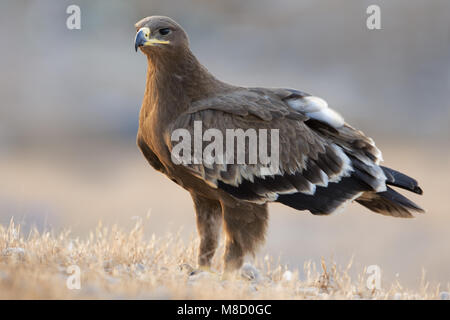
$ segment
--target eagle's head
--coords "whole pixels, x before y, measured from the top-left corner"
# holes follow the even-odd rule
[[[159,16],[150,16],[139,21],[135,25],[137,32],[135,38],[135,51],[139,48],[141,49],[143,53],[147,55],[160,53],[161,54],[175,53],[188,48],[189,46],[188,36],[181,26],[169,17]]]

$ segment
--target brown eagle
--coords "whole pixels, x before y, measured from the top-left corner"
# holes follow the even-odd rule
[[[264,239],[268,221],[267,202],[278,202],[299,210],[307,210],[316,215],[326,215],[334,212],[353,200],[377,213],[397,217],[413,217],[412,212],[423,212],[420,207],[391,188],[398,187],[422,195],[417,181],[397,171],[380,165],[382,157],[373,140],[351,126],[322,99],[297,90],[278,88],[250,88],[231,85],[218,80],[200,64],[189,48],[188,36],[181,26],[168,17],[151,16],[136,23],[135,49],[140,48],[147,58],[148,66],[145,94],[140,112],[137,144],[148,161],[153,167],[190,192],[195,206],[197,227],[200,238],[198,263],[200,268],[209,268],[223,224],[226,235],[224,262],[226,272],[241,268],[245,254],[252,253]],[[214,140],[216,147],[221,147],[220,134],[228,138],[228,131],[235,129],[245,133],[270,131],[269,144],[271,148],[278,142],[274,152],[279,156],[275,168],[261,161],[249,161],[258,143],[246,135],[243,142],[250,142],[239,152],[237,142],[231,149],[232,160],[241,155],[245,161],[224,161],[217,150],[211,153],[212,161],[201,159],[203,149],[195,151],[196,140],[187,142],[194,150],[185,149],[174,157],[180,137],[173,134],[180,129],[192,135],[201,134],[200,147],[204,148],[208,141]]]

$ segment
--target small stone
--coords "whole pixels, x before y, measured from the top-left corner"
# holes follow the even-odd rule
[[[292,280],[293,276],[292,272],[288,270],[287,270],[283,273],[282,278],[282,280],[288,282],[290,282]]]
[[[402,294],[400,293],[395,293],[393,297],[394,300],[401,300],[402,298]]]
[[[2,251],[2,255],[7,256],[15,255],[22,256],[25,254],[25,249],[18,247],[9,247],[11,248],[7,248]]]
[[[443,300],[450,300],[450,296],[449,292],[441,292],[439,295],[440,299]]]
[[[260,273],[256,268],[249,263],[246,263],[242,266],[241,271],[241,276],[249,280],[258,282],[261,278]]]

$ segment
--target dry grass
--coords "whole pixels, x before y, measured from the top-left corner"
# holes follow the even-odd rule
[[[318,267],[312,263],[306,263],[303,270],[289,270],[269,257],[252,261],[253,266],[248,263],[234,279],[222,280],[219,273],[200,273],[189,275],[196,260],[198,242],[194,236],[186,244],[178,234],[168,234],[160,239],[153,236],[149,239],[144,238],[143,219],[138,219],[134,228],[127,232],[116,226],[110,228],[100,225],[85,239],[73,238],[68,230],[56,235],[51,232],[40,233],[34,229],[28,236],[21,234],[20,227],[12,221],[8,227],[0,226],[0,299],[70,299],[89,298],[102,299],[107,298],[120,299],[257,299],[448,299],[448,288],[430,287],[424,279],[420,288],[413,292],[404,289],[399,283],[383,284],[381,290],[369,290],[366,286],[367,277],[366,270],[360,270],[360,275],[355,278],[350,277],[351,263],[344,267],[322,261],[322,265]],[[67,268],[72,265],[78,265],[81,271],[81,290],[69,290],[66,284],[68,277]],[[220,255],[224,251],[222,246],[214,260],[213,270],[222,270]]]

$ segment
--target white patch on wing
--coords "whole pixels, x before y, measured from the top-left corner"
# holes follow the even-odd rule
[[[314,96],[305,96],[307,97],[291,99],[286,100],[287,104],[292,108],[304,114],[310,118],[326,123],[334,128],[338,128],[344,125],[344,120],[342,116],[334,110],[329,108],[327,102],[321,98]]]
[[[317,120],[326,123],[331,126],[335,128],[338,128],[344,125],[344,120],[341,115],[340,115],[335,111],[331,109],[327,108],[319,111],[310,113],[306,113],[306,114],[309,118]]]
[[[376,177],[376,182],[374,185],[375,192],[383,192],[387,190],[386,181],[386,177],[384,173],[381,168],[377,165],[373,168],[376,168],[377,173],[375,179]]]
[[[366,157],[362,160],[367,166],[366,171],[375,178],[372,186],[376,192],[383,192],[387,190],[386,183],[386,177],[383,171],[379,165],[375,161],[375,163]],[[354,169],[353,169],[351,161],[345,153],[340,146],[333,145],[336,151],[344,161],[344,166],[341,174],[338,175],[338,180],[332,182],[337,182],[343,177],[349,176]]]
[[[375,148],[375,154],[374,154],[377,159],[375,163],[378,165],[379,163],[383,161],[383,157],[381,151],[377,148],[373,139],[371,138],[367,138],[369,139],[369,143]]]
[[[326,187],[328,186],[329,180],[328,176],[326,174],[323,170],[320,170],[321,179],[322,183],[318,183],[317,186]]]
[[[279,196],[278,194],[274,192],[269,192],[271,193],[267,193],[262,196],[266,199],[264,199],[264,202],[273,202],[277,200]]]
[[[329,108],[328,107],[328,105],[326,101],[321,98],[314,96],[306,96],[306,97],[290,99],[287,100],[288,105],[294,109],[302,113],[318,112],[318,111]]]
[[[307,180],[308,184],[308,190],[299,191],[301,192],[301,193],[309,195],[314,195],[316,190],[316,185],[308,181]]]
[[[353,170],[352,164],[350,159],[345,153],[340,146],[333,144],[332,147],[338,156],[342,159],[343,163],[342,169],[340,173],[330,179],[330,182],[338,182],[344,177],[348,177]]]
[[[289,194],[298,193],[298,190],[295,188],[290,188],[285,190],[279,191],[277,191],[277,194]]]

